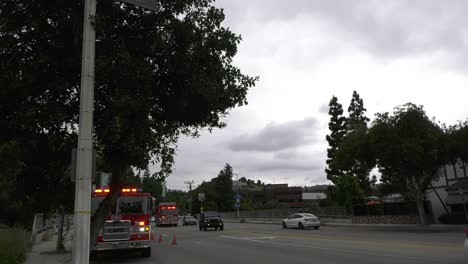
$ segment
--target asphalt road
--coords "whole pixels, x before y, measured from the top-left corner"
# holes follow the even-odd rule
[[[409,263],[413,264],[424,263],[464,264],[468,263],[468,254],[463,249],[464,233],[460,231],[446,231],[423,228],[373,227],[335,227],[323,226],[318,230],[302,230],[292,229],[284,230],[278,225],[225,223],[225,231],[199,231],[197,227],[161,227],[155,229],[157,236],[162,235],[163,242],[154,241],[151,258],[144,258],[134,253],[114,253],[101,256],[91,263],[150,263],[173,264],[179,263],[232,264],[265,263],[269,264],[310,263],[320,264],[343,263],[350,264],[357,263],[362,264]],[[177,244],[170,244],[175,234]]]

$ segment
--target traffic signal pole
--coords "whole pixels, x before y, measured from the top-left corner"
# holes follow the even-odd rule
[[[95,17],[96,9],[96,0],[84,0],[84,16],[83,39],[82,61],[79,120],[79,130],[77,156],[77,164],[75,194],[74,219],[73,247],[72,252],[72,264],[89,264],[90,238],[91,193],[92,171],[93,128],[94,77],[95,67],[95,30],[92,24]]]

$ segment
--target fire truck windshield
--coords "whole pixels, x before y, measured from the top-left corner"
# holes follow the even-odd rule
[[[119,214],[134,213],[148,213],[149,211],[147,197],[141,196],[123,196],[118,198],[117,204],[119,205],[118,212]],[[99,206],[99,204],[103,201],[105,197],[92,197],[92,206],[91,210],[93,215]],[[112,214],[116,214],[116,206],[112,206]]]
[[[119,213],[123,214],[128,213],[148,213],[148,206],[147,199],[146,197],[138,196],[125,196],[118,199]]]
[[[170,215],[178,214],[178,210],[176,209],[161,209],[161,214]]]

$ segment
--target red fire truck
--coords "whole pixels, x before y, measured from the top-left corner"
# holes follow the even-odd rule
[[[160,202],[155,211],[155,221],[157,226],[169,225],[170,226],[177,226],[179,221],[178,214],[178,210],[175,202]]]
[[[144,257],[151,257],[151,242],[152,238],[151,221],[151,198],[150,194],[141,192],[141,189],[133,188],[124,188],[110,214],[106,218],[104,225],[99,234],[96,243],[93,245],[91,253],[94,254],[101,251],[120,250],[137,250],[141,251]],[[111,190],[108,189],[95,189],[92,195],[92,215],[96,211],[100,204]]]

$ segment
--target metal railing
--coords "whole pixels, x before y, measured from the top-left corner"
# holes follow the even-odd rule
[[[35,214],[31,234],[31,241],[33,241],[34,242],[37,235],[49,230],[54,229],[56,233],[57,232],[60,221],[59,214],[45,215],[47,214]],[[64,230],[70,230],[71,226],[73,223],[73,215],[65,215],[64,220]]]

